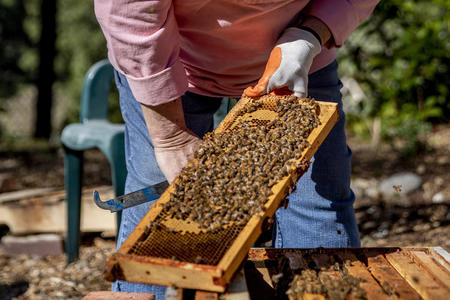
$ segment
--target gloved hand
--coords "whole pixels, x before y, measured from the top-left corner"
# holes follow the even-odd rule
[[[318,39],[312,33],[295,27],[286,29],[271,52],[264,72],[262,76],[254,87],[249,87],[244,90],[244,94],[251,97],[259,96],[281,88],[287,88],[297,97],[307,97],[308,75],[313,59],[321,50],[321,45]]]

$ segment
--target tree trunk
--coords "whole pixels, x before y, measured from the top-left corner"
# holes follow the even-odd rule
[[[55,46],[56,36],[56,22],[57,0],[41,0],[41,23],[42,27],[41,32],[41,36],[39,46],[39,67],[37,83],[38,94],[36,108],[36,116],[34,137],[39,138],[49,138],[51,133],[51,124],[52,92],[52,86],[55,79],[54,64],[54,59],[56,52]]]

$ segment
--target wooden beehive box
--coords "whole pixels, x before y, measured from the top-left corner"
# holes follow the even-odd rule
[[[148,227],[158,216],[162,209],[161,204],[168,202],[174,189],[175,180],[153,206],[122,245],[117,253],[113,254],[107,265],[105,274],[108,280],[118,280],[205,290],[223,292],[230,281],[232,276],[244,259],[248,251],[262,232],[265,223],[272,217],[282,201],[288,193],[290,186],[295,183],[305,170],[301,168],[294,170],[272,187],[273,193],[266,202],[264,211],[254,216],[243,226],[232,225],[216,234],[203,232],[193,225],[180,220],[173,219],[164,225],[184,233],[170,233],[166,231],[149,231]],[[238,120],[244,120],[255,123],[270,121],[277,117],[275,100],[266,101],[257,111],[249,113],[243,112],[242,108],[249,102],[250,98],[243,97],[214,132],[221,132],[232,129]],[[300,159],[297,160],[299,167],[303,161],[310,161],[315,152],[338,120],[338,108],[336,103],[320,102],[320,113],[319,117],[321,124],[313,130],[308,138],[311,147],[304,150]],[[199,255],[202,259],[202,264],[194,262]]]
[[[362,279],[360,286],[366,293],[367,300],[378,299],[450,299],[450,258],[447,252],[441,248],[371,248],[349,249],[251,249],[244,269],[247,287],[251,299],[284,299],[287,285],[292,278],[282,272],[289,273],[292,269],[297,275],[303,270],[312,268],[318,270],[324,267],[328,276],[337,279],[342,279],[342,272],[329,269],[337,262],[344,265],[350,275]],[[309,299],[324,300],[326,295],[312,294],[303,294],[302,299]],[[286,271],[286,266],[281,271],[280,262],[283,259],[287,260],[290,270]],[[277,286],[285,287],[277,292]],[[283,278],[276,274],[284,274]],[[280,278],[278,282],[273,279]]]

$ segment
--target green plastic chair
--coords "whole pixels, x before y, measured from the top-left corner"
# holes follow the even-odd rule
[[[124,150],[124,124],[113,124],[107,121],[108,107],[108,98],[113,75],[113,68],[108,60],[102,60],[91,67],[85,76],[81,98],[80,123],[70,124],[63,129],[61,140],[64,150],[65,183],[68,223],[66,241],[66,250],[68,263],[72,262],[77,259],[79,255],[80,233],[81,199],[81,193],[83,170],[83,152],[88,149],[99,148],[105,155],[110,163],[112,180],[116,197],[123,195],[127,172],[126,168]],[[120,225],[121,214],[117,213],[117,225]]]

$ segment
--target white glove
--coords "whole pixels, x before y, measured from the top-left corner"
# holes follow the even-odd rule
[[[272,91],[276,89],[287,87],[296,97],[307,97],[308,75],[313,59],[321,50],[321,46],[319,41],[312,33],[298,28],[293,27],[285,30],[271,53],[264,72],[262,76],[255,87],[249,87],[243,92],[248,96],[255,97]]]

